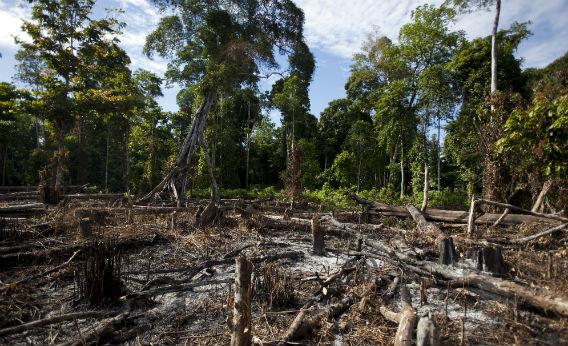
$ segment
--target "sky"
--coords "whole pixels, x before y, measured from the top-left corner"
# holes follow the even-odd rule
[[[353,54],[357,53],[369,34],[384,35],[396,41],[400,27],[409,22],[413,8],[426,3],[439,4],[444,0],[293,0],[305,12],[305,37],[316,59],[316,71],[310,88],[311,112],[317,117],[330,101],[345,96],[344,85],[348,77]],[[531,21],[530,29],[534,34],[520,45],[517,56],[524,58],[523,67],[543,67],[568,51],[568,0],[502,0],[500,28],[506,28],[516,21],[520,22]],[[132,69],[144,68],[162,75],[165,71],[167,62],[158,58],[151,60],[143,55],[142,50],[146,35],[154,29],[161,15],[150,0],[97,0],[94,16],[105,16],[105,9],[120,9],[123,13],[114,13],[126,26],[121,37],[121,45],[128,53],[132,61]],[[30,7],[24,0],[0,0],[0,81],[11,81],[14,73],[16,46],[14,36],[25,37],[20,29],[22,20],[29,18]],[[465,30],[468,39],[490,35],[494,12],[482,10],[471,14],[460,15],[455,25],[455,30]],[[174,86],[164,89],[164,96],[158,100],[166,111],[177,111],[175,96],[179,89]],[[279,113],[273,112],[270,117],[279,124]],[[267,80],[260,87],[267,89],[273,80]]]

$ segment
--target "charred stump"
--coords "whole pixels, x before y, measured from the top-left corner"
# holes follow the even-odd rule
[[[325,235],[325,231],[321,225],[320,218],[319,214],[316,214],[311,222],[311,228],[313,240],[313,253],[316,255],[321,256],[325,254],[325,241],[324,239]]]
[[[234,304],[232,315],[233,315],[231,341],[230,346],[248,346],[252,344],[251,315],[251,284],[252,262],[244,256],[241,256],[236,259],[235,278]]]
[[[455,249],[454,243],[452,237],[447,237],[439,240],[439,263],[446,265],[452,265],[459,261],[459,257]]]

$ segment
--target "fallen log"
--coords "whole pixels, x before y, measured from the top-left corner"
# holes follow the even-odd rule
[[[400,289],[400,293],[402,309],[400,313],[393,312],[384,306],[379,307],[379,311],[386,319],[399,324],[398,325],[397,331],[395,335],[394,342],[394,346],[412,346],[413,332],[417,322],[417,318],[414,310],[412,306],[410,296],[406,285],[402,285]]]
[[[90,330],[80,331],[80,335],[78,337],[71,341],[58,344],[57,346],[79,346],[92,344],[94,341],[94,344],[98,344],[98,340],[100,336],[114,328],[114,325],[117,325],[124,321],[128,315],[128,312],[124,312],[114,317],[106,319],[102,321],[97,324]]]
[[[447,280],[452,280],[456,285],[472,287],[510,299],[517,299],[527,305],[542,311],[555,313],[562,316],[568,316],[568,299],[564,297],[554,296],[549,292],[539,288],[531,288],[512,281],[495,277],[467,269],[452,267],[428,261],[418,261],[407,254],[403,252],[397,252],[388,245],[376,240],[374,241],[366,241],[365,244],[383,253],[389,257],[395,258],[408,269],[415,271],[421,274],[428,273]]]
[[[39,194],[36,190],[31,192],[17,192],[2,194],[0,194],[0,200],[3,201],[9,201],[27,199],[37,199],[39,198]]]
[[[468,219],[470,214],[468,211],[448,210],[433,208],[426,208],[423,214],[426,220],[438,222],[459,223],[468,223]],[[377,202],[364,199],[356,195],[351,195],[354,200],[359,203],[370,207],[369,212],[370,215],[401,217],[411,217],[410,213],[405,208],[392,206]],[[548,218],[534,215],[516,214],[508,214],[502,219],[501,224],[508,225],[513,225],[525,223],[540,222]],[[476,224],[490,225],[495,223],[503,214],[498,214],[486,213],[475,219]]]
[[[26,204],[14,205],[0,208],[0,215],[9,215],[13,216],[18,215],[31,215],[43,213],[46,211],[46,205],[42,203],[32,203],[30,204]]]
[[[269,343],[264,343],[264,345],[286,345],[290,342],[296,341],[302,339],[319,326],[322,320],[329,319],[333,319],[337,318],[351,307],[359,298],[355,293],[351,292],[337,303],[328,305],[326,308],[318,311],[302,309],[295,318],[293,322],[280,339],[277,341]]]
[[[2,288],[14,287],[16,285],[20,285],[26,283],[27,283],[36,279],[44,277],[52,273],[57,271],[62,268],[70,264],[71,262],[81,250],[77,250],[66,262],[51,269],[41,273],[22,279],[13,283],[7,284],[3,287]]]
[[[76,312],[65,314],[43,319],[38,320],[22,324],[17,326],[1,329],[0,330],[0,336],[4,336],[23,332],[34,328],[41,327],[61,322],[68,321],[72,321],[77,319],[96,318],[105,317],[118,314],[118,311],[87,311],[83,312]]]

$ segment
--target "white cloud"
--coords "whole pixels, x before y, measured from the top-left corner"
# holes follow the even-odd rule
[[[29,18],[29,9],[22,4],[14,4],[0,2],[0,21],[2,29],[0,32],[0,46],[5,47],[14,48],[15,46],[14,37],[17,36],[22,39],[25,39],[25,34],[21,30],[22,21]]]
[[[303,9],[306,17],[305,34],[310,46],[334,54],[343,58],[351,58],[354,53],[358,51],[369,34],[377,31],[384,35],[396,40],[400,27],[410,21],[411,11],[416,7],[425,3],[441,4],[442,0],[427,1],[423,0],[354,0],[350,1],[324,0],[294,0]],[[527,0],[503,1],[502,6],[500,28],[506,28],[516,21],[532,21],[531,29],[536,34],[521,44],[518,55],[525,57],[526,66],[543,66],[565,52],[567,48],[565,41],[568,36],[568,27],[564,18],[568,18],[568,3],[564,0],[549,0],[543,1]],[[493,11],[480,11],[461,16],[455,28],[465,30],[469,38],[490,35],[493,18]]]

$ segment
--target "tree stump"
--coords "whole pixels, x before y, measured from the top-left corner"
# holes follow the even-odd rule
[[[88,218],[81,218],[79,222],[79,229],[80,233],[83,238],[87,239],[91,238],[92,234],[92,230],[91,226],[92,224],[91,219],[87,217]]]
[[[251,284],[252,262],[244,256],[236,257],[235,280],[235,286],[233,310],[232,332],[230,346],[248,346],[252,344],[251,315]]]
[[[502,256],[501,248],[495,247],[486,246],[481,248],[476,248],[469,250],[469,257],[475,261],[477,270],[480,270],[497,274],[506,274],[508,270]]]
[[[437,326],[433,320],[428,317],[422,317],[419,321],[417,327],[417,346],[440,346],[440,340],[439,331]]]
[[[454,243],[452,237],[446,237],[439,240],[439,263],[446,265],[452,265],[459,261],[459,257],[455,249]]]
[[[325,244],[324,237],[325,235],[324,230],[321,226],[319,214],[316,214],[311,222],[311,226],[313,241],[313,253],[316,255],[321,256],[325,254]]]

